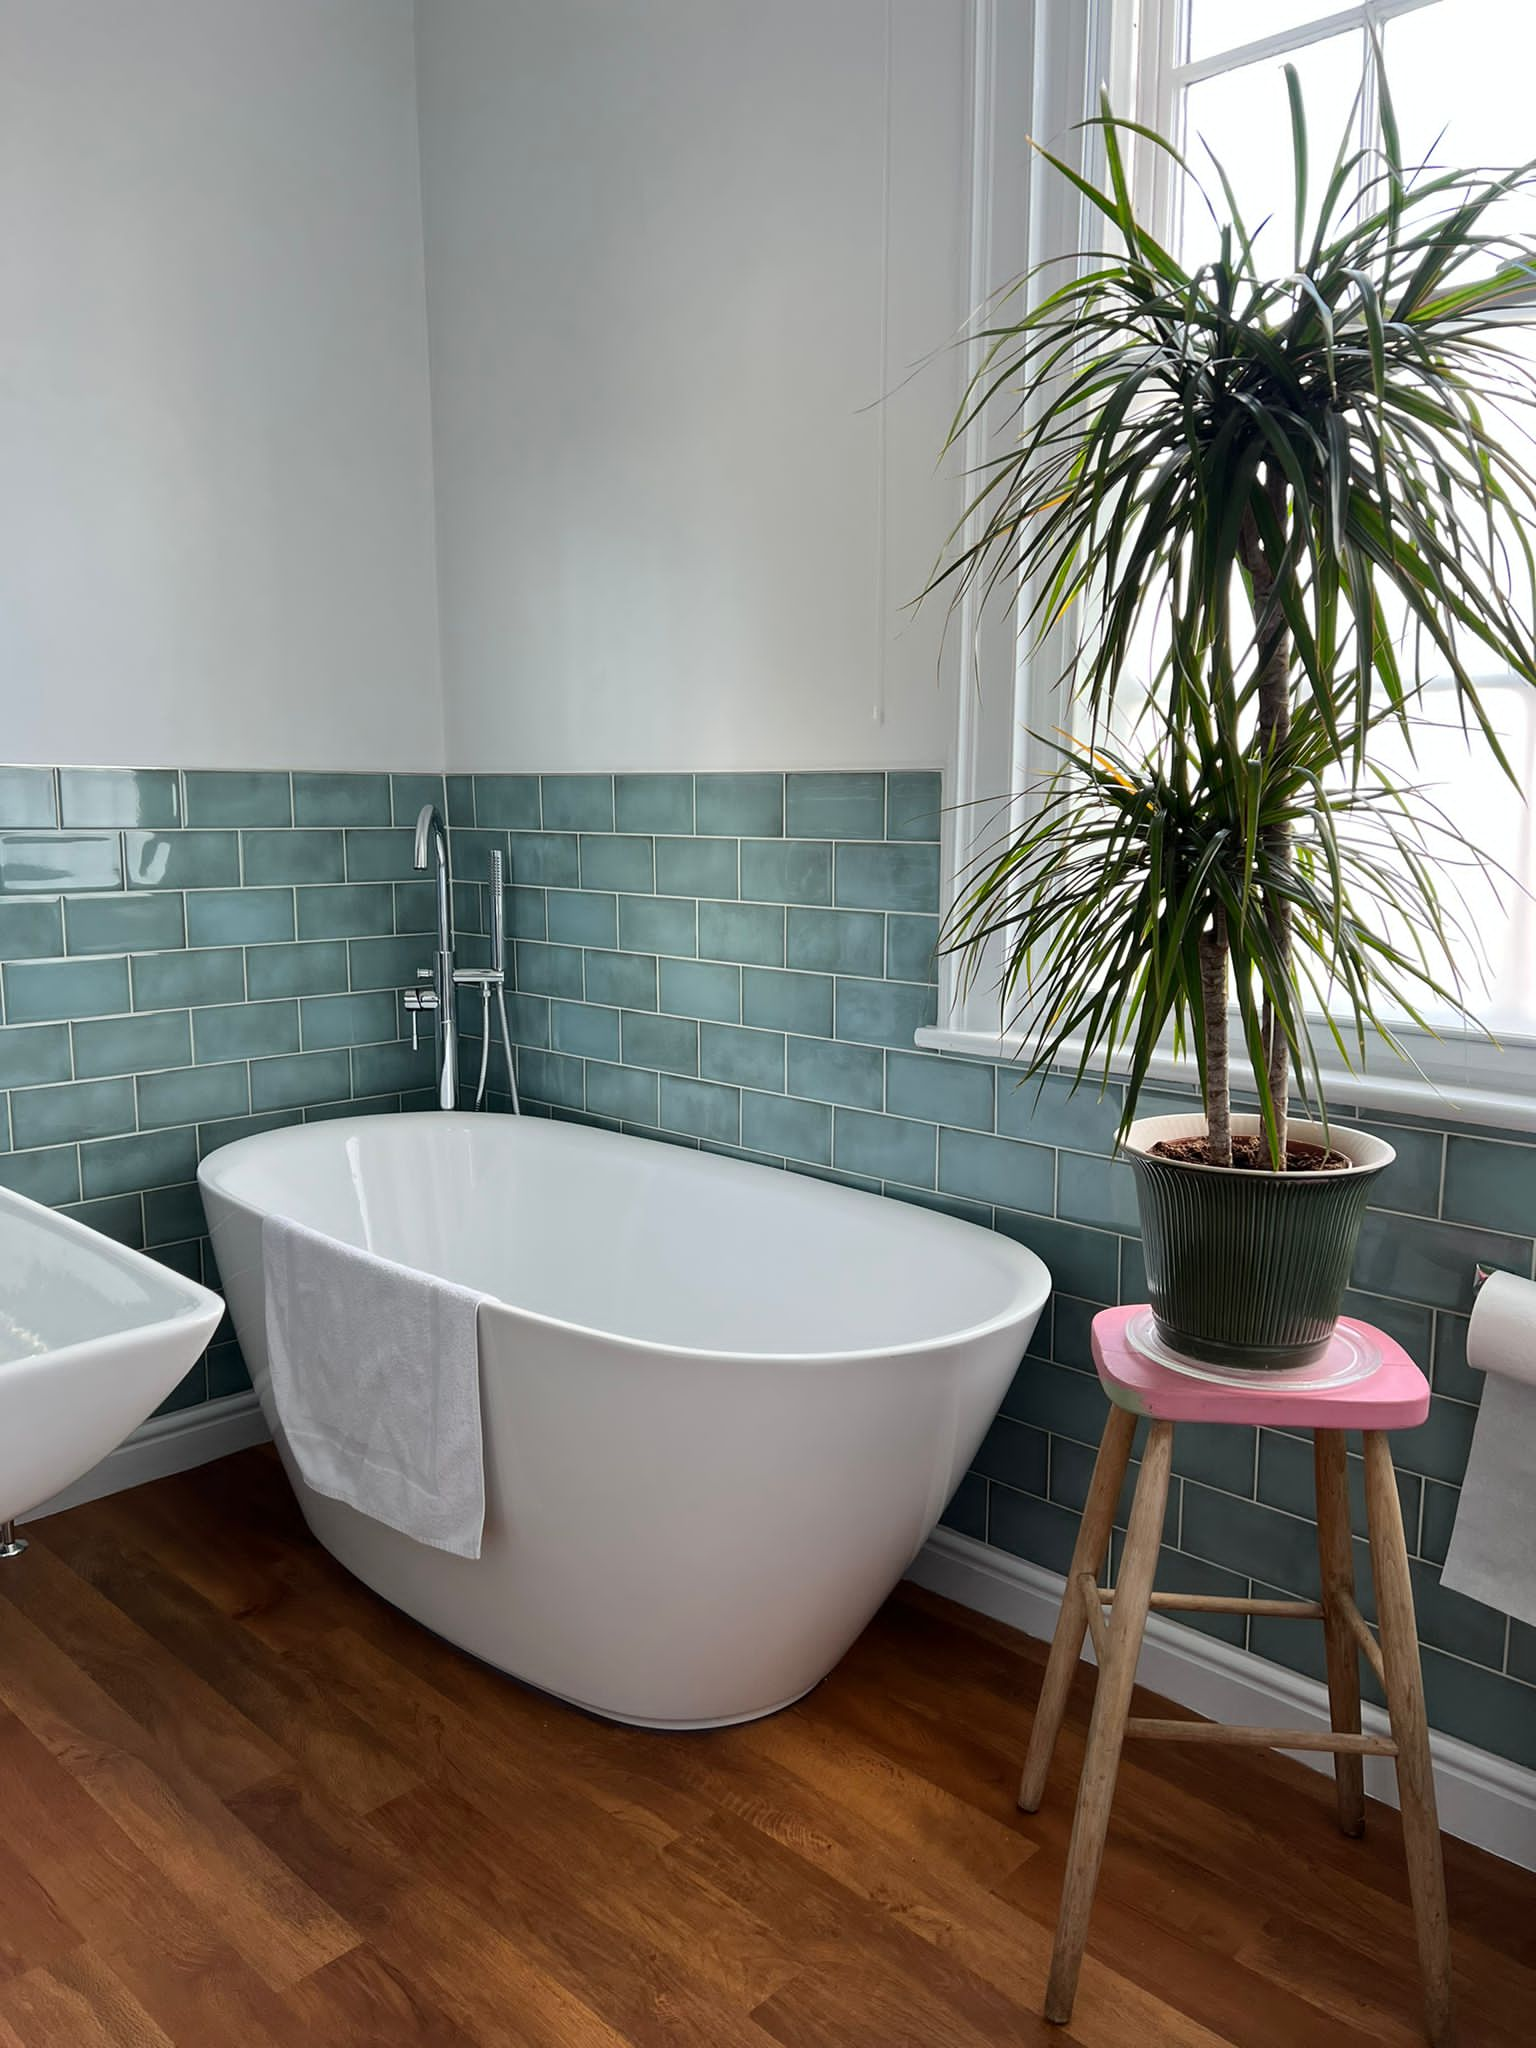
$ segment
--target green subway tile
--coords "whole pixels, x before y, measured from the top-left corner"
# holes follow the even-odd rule
[[[833,1018],[833,982],[829,976],[782,969],[747,966],[742,971],[742,1021],[750,1025],[797,1033],[806,1036],[830,1037]]]
[[[699,1035],[699,1072],[702,1077],[753,1089],[783,1092],[785,1073],[785,1042],[783,1033],[715,1023],[703,1023]]]
[[[32,1149],[115,1135],[135,1128],[133,1082],[127,1078],[68,1082],[60,1085],[12,1091],[11,1099],[12,1143],[18,1149]]]
[[[103,1198],[94,1201],[64,1204],[61,1212],[112,1239],[133,1249],[142,1249],[144,1244],[143,1199],[137,1192]]]
[[[576,834],[566,833],[513,831],[510,837],[509,880],[519,885],[574,888],[580,886],[579,842]]]
[[[583,956],[580,949],[532,941],[519,941],[515,948],[517,987],[525,992],[580,1000],[583,995]]]
[[[238,885],[241,880],[239,837],[234,831],[193,830],[168,832],[124,832],[127,884],[130,889],[176,889]]]
[[[934,1025],[936,1013],[936,992],[931,987],[840,977],[836,983],[835,1028],[837,1038],[897,1048],[910,1048],[917,1030]]]
[[[251,1107],[255,1111],[310,1105],[345,1099],[351,1095],[351,1072],[348,1052],[337,1050],[252,1060],[250,1071]]]
[[[614,797],[612,776],[598,774],[549,774],[541,777],[542,823],[547,830],[610,833],[614,830]]]
[[[988,1489],[987,1542],[1061,1574],[1070,1569],[1079,1519],[1071,1512],[1009,1487],[993,1484]]]
[[[206,1360],[200,1359],[153,1412],[156,1417],[180,1412],[204,1404],[207,1399],[207,1383]]]
[[[1448,1485],[1460,1485],[1464,1476],[1477,1412],[1471,1405],[1432,1395],[1427,1420],[1417,1429],[1392,1434],[1391,1445],[1395,1463],[1403,1469]]]
[[[935,771],[893,771],[887,775],[887,812],[885,838],[892,841],[936,840],[940,837],[942,804],[941,776]]]
[[[1362,1294],[1347,1288],[1343,1300],[1343,1312],[1363,1319],[1387,1332],[1421,1364],[1431,1358],[1436,1312],[1417,1304],[1391,1300],[1380,1296]],[[1439,1388],[1440,1392],[1452,1392],[1450,1388]]]
[[[972,1471],[980,1476],[1040,1497],[1046,1498],[1050,1443],[1046,1432],[1000,1415],[994,1420],[972,1462]]]
[[[101,1016],[128,1009],[128,966],[122,957],[7,963],[3,970],[6,1020],[12,1024]]]
[[[741,1098],[741,1137],[743,1145],[769,1154],[824,1166],[832,1162],[832,1111],[827,1105],[771,1094],[746,1091]]]
[[[386,990],[359,994],[342,994],[305,997],[300,1000],[300,1044],[304,1051],[336,1049],[396,1039],[400,1028],[396,995]]]
[[[690,834],[694,831],[694,779],[691,774],[653,773],[645,774],[619,774],[615,779],[615,826],[619,832],[643,833]]]
[[[1446,1219],[1528,1234],[1536,1229],[1536,1146],[1485,1140],[1451,1133],[1446,1144],[1444,1202]],[[1396,1132],[1386,1132],[1391,1142],[1397,1142]],[[1383,1197],[1382,1206],[1390,1206]]]
[[[344,834],[344,858],[346,879],[350,883],[380,883],[409,882],[419,873],[414,864],[414,835],[409,829],[347,828]]]
[[[839,907],[847,907],[933,914],[937,911],[939,899],[939,851],[936,845],[868,844],[841,843],[836,851],[835,900]]]
[[[425,804],[432,803],[446,818],[446,795],[443,775],[405,773],[389,775],[391,808],[390,820],[394,825],[414,828],[417,817]]]
[[[1477,1403],[1481,1399],[1483,1375],[1468,1365],[1466,1354],[1468,1319],[1442,1310],[1435,1313],[1432,1355],[1432,1383],[1434,1391],[1447,1397]],[[1422,1364],[1426,1356],[1424,1349],[1410,1346],[1410,1353]]]
[[[922,1054],[892,1051],[887,1058],[887,1107],[892,1113],[990,1132],[993,1122],[993,1069],[987,1065]]]
[[[587,1001],[625,1009],[644,1010],[657,1008],[657,960],[647,955],[615,952],[590,951],[585,954],[585,992]]]
[[[198,1239],[206,1235],[207,1226],[199,1189],[194,1181],[186,1181],[179,1184],[146,1190],[144,1197],[146,1247],[170,1246]]]
[[[884,1103],[884,1057],[879,1051],[861,1046],[843,1044],[818,1038],[790,1037],[787,1047],[787,1085],[789,1094],[818,1101],[879,1110]]]
[[[294,772],[292,779],[295,826],[389,826],[393,820],[389,776],[377,773],[330,773]]]
[[[323,1104],[310,1105],[300,1111],[290,1112],[299,1116],[306,1125],[369,1116],[394,1115],[414,1102],[422,1109],[435,1109],[437,1105],[432,1088],[423,1089],[413,1088],[406,1094],[395,1092],[354,1096],[349,1099]],[[394,1048],[372,1048],[371,1051],[386,1051]],[[426,1099],[417,1103],[417,1098],[422,1096]]]
[[[72,897],[63,903],[66,944],[70,954],[119,953],[182,947],[186,941],[183,895],[173,890],[163,894]]]
[[[7,832],[0,835],[0,890],[10,894],[56,894],[66,891],[116,890],[122,886],[121,837],[115,833],[79,834]]]
[[[1138,1303],[1147,1301],[1148,1288],[1143,1248],[1140,1238],[1122,1237],[1120,1241],[1120,1271],[1118,1297],[1120,1303]]]
[[[192,1058],[189,1014],[184,1010],[163,1010],[142,1015],[78,1022],[73,1025],[74,1073],[79,1078],[134,1074],[186,1065]]]
[[[721,834],[729,836],[778,836],[783,833],[785,809],[784,778],[781,774],[755,773],[698,774],[695,778],[696,831],[701,834]]]
[[[428,881],[415,881],[408,883],[357,885],[370,895],[382,892],[391,898],[393,909],[392,929],[397,934],[434,934],[436,925],[435,883]],[[456,917],[456,929],[464,929],[464,919]],[[352,934],[353,936],[384,935],[382,931],[372,934]],[[462,886],[455,883],[455,893]]]
[[[1074,1091],[1069,1081],[1048,1074],[1042,1081],[1022,1080],[1016,1070],[1005,1064],[997,1068],[997,1131],[1002,1134],[1089,1151],[1107,1152],[1112,1148],[1121,1109],[1120,1090],[1114,1089],[1102,1098],[1091,1081]]]
[[[917,1187],[934,1186],[937,1129],[933,1125],[841,1106],[835,1111],[833,1163],[841,1169],[883,1180],[896,1180]]]
[[[618,944],[617,899],[613,894],[589,889],[574,891],[552,890],[546,891],[546,918],[548,938],[551,942],[579,946],[613,949]]]
[[[1536,1767],[1536,1702],[1531,1689],[1497,1673],[1485,1671],[1429,1647],[1421,1653],[1427,1712],[1432,1725],[1481,1749],[1506,1758],[1528,1769]]]
[[[388,883],[321,883],[310,889],[295,889],[293,896],[299,912],[298,938],[383,938],[395,930],[395,893]],[[289,909],[289,924],[293,924],[293,909]],[[250,895],[260,895],[260,891],[245,891]],[[282,890],[275,893],[287,901]],[[293,929],[284,935],[293,939]]]
[[[1355,1285],[1368,1292],[1395,1296],[1427,1306],[1469,1311],[1477,1264],[1530,1275],[1531,1240],[1503,1235],[1489,1230],[1370,1210],[1364,1219],[1353,1275]]]
[[[662,1129],[733,1145],[740,1142],[740,1094],[735,1088],[663,1074],[661,1078],[659,1113]]]
[[[523,1048],[519,1054],[519,1086],[524,1094],[536,1102],[580,1110],[584,1096],[584,1065],[580,1060],[531,1048]]]
[[[187,945],[196,948],[285,941],[295,937],[294,893],[285,888],[192,890],[186,900]],[[171,899],[149,899],[147,908]]]
[[[79,1200],[81,1195],[80,1156],[77,1146],[70,1145],[38,1151],[0,1153],[0,1185],[37,1202],[56,1207]]]
[[[246,951],[247,994],[253,1000],[292,995],[317,995],[346,991],[348,984],[348,956],[344,940],[303,941],[278,945],[249,947]]]
[[[1267,1504],[1308,1519],[1315,1519],[1315,1483],[1312,1441],[1266,1429],[1259,1433],[1256,1497]],[[1351,1525],[1355,1536],[1365,1537],[1367,1528],[1363,1459],[1350,1452],[1346,1461]],[[1416,1474],[1398,1470],[1396,1477],[1404,1523],[1411,1539],[1419,1524],[1420,1499],[1426,1483]],[[1189,1475],[1217,1485],[1229,1484],[1212,1471],[1189,1471]],[[1176,1458],[1185,1432],[1182,1425],[1176,1440]],[[1248,1481],[1227,1490],[1250,1492]],[[1237,1434],[1213,1430],[1212,1434]]]
[[[831,900],[832,848],[830,842],[802,840],[742,840],[740,847],[740,895],[743,900],[796,905],[828,905]]]
[[[474,777],[474,820],[481,827],[538,832],[542,824],[538,776],[529,775],[482,775]]]
[[[209,1401],[213,1401],[248,1391],[252,1383],[248,1369],[237,1342],[211,1345],[206,1357]]]
[[[1182,1548],[1189,1553],[1304,1598],[1318,1597],[1316,1534],[1311,1524],[1259,1504],[1190,1482],[1184,1486]]]
[[[9,1026],[0,1031],[0,1089],[68,1080],[72,1075],[70,1027],[62,1022],[29,1026]]]
[[[550,1041],[550,998],[518,992],[508,994],[508,1019],[514,1042],[547,1049]]]
[[[655,888],[657,895],[735,899],[738,893],[738,842],[733,838],[678,838],[658,837],[655,842]]]
[[[255,826],[288,826],[293,820],[290,776],[285,772],[209,771],[186,771],[184,778],[186,798],[186,823],[192,826],[242,827]]]
[[[252,1004],[238,1003],[196,1010],[193,1015],[195,1058],[199,1064],[254,1058],[297,1051],[299,1040],[299,1015],[297,1001],[283,1000]],[[283,1106],[275,1103],[261,1103],[258,1108]]]
[[[474,826],[476,820],[476,777],[466,773],[450,773],[445,778],[446,816],[449,827]]]
[[[617,1063],[620,1058],[620,1012],[590,1004],[556,1001],[551,1004],[550,1027],[552,1048],[563,1054]]]
[[[1507,1671],[1529,1684],[1536,1685],[1536,1627],[1514,1620],[1511,1625]]]
[[[741,975],[738,967],[662,958],[659,964],[659,984],[658,1007],[664,1011],[683,1016],[731,1022],[739,1021],[741,1016]]]
[[[1358,1125],[1394,1146],[1397,1156],[1371,1189],[1370,1199],[1373,1207],[1432,1216],[1440,1214],[1440,1194],[1445,1141],[1442,1133],[1418,1128],[1372,1122]],[[1536,1183],[1536,1149],[1526,1154],[1534,1187]],[[1536,1201],[1524,1227],[1536,1229]]]
[[[691,1018],[626,1011],[622,1016],[622,1060],[627,1064],[693,1076],[699,1071],[699,1024]]]
[[[9,767],[0,767],[0,826],[52,828],[58,823],[55,800],[54,770],[43,767]]]
[[[87,826],[178,827],[181,822],[180,785],[175,769],[60,768],[59,775],[60,823],[66,827]]]
[[[214,1003],[241,1002],[245,994],[244,955],[239,948],[216,949],[135,955],[132,960],[133,1008],[142,1011]]]
[[[543,939],[547,937],[547,891],[541,888],[513,886],[506,890],[505,926],[509,935],[516,938]]]
[[[595,889],[634,892],[650,892],[654,886],[653,841],[648,837],[629,835],[587,835],[581,835],[579,856],[581,886],[589,891]]]
[[[413,1051],[408,1040],[355,1046],[351,1051],[351,1092],[361,1099],[374,1095],[431,1085],[433,1073],[433,1053],[429,1036]],[[493,1080],[499,1070],[499,1053],[494,1053],[490,1067]],[[474,1098],[472,1090],[463,1103],[467,1108]]]
[[[1063,1151],[1058,1154],[1057,1215],[1067,1219],[1131,1234],[1139,1233],[1140,1223],[1132,1172],[1128,1163],[1091,1155]]]
[[[344,836],[337,828],[310,828],[302,830],[249,830],[242,833],[245,884],[255,886],[343,881],[345,873]]]
[[[195,1134],[189,1127],[119,1138],[97,1140],[80,1148],[82,1191],[89,1198],[182,1184],[195,1180],[197,1157]]]
[[[1256,1430],[1224,1424],[1180,1423],[1175,1439],[1172,1470],[1179,1475],[1247,1498],[1255,1495]]]
[[[232,1118],[199,1125],[197,1131],[199,1156],[204,1157],[228,1144],[275,1129],[292,1127],[302,1120],[302,1111],[295,1109]]]
[[[697,909],[700,958],[782,967],[785,957],[785,913],[783,907],[729,902],[702,901]]]
[[[885,836],[885,777],[879,773],[818,772],[789,774],[786,778],[785,831],[792,837],[879,840]]]
[[[405,936],[353,939],[348,943],[351,987],[355,991],[402,988],[416,983],[418,967],[429,965],[429,948],[420,937]]]
[[[244,1060],[220,1064],[193,1066],[156,1074],[141,1074],[137,1081],[139,1123],[146,1130],[175,1125],[196,1124],[245,1114],[249,1108],[248,1068]]]
[[[1087,1301],[1112,1302],[1118,1291],[1120,1239],[1116,1235],[1004,1207],[997,1210],[996,1227],[1037,1254],[1049,1269],[1056,1288]]]
[[[886,944],[885,973],[889,979],[922,982],[935,980],[937,973],[937,948],[940,935],[940,922],[937,916],[893,913],[886,917]],[[862,913],[844,913],[851,916]]]
[[[885,920],[879,913],[791,907],[787,914],[787,961],[789,966],[825,972],[879,978],[886,970],[885,956],[886,942]]]
[[[986,1542],[987,1497],[987,1483],[978,1475],[967,1473],[963,1477],[940,1517],[942,1525],[979,1542]]]
[[[617,942],[626,950],[691,958],[697,951],[697,904],[693,899],[660,897],[647,895],[623,895],[618,900],[619,929]]]
[[[592,1061],[587,1064],[585,1099],[588,1110],[620,1121],[654,1125],[659,1116],[659,1083],[657,1074],[631,1066],[621,1066]]]
[[[61,907],[58,900],[0,901],[0,961],[43,959],[63,953]]]

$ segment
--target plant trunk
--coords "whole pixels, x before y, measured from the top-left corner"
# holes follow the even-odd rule
[[[1205,1062],[1204,1087],[1209,1163],[1232,1165],[1228,1003],[1228,951],[1225,914],[1219,906],[1214,909],[1210,929],[1200,937],[1200,954]]]
[[[1251,511],[1245,514],[1238,541],[1243,562],[1251,577],[1261,663],[1258,679],[1256,743],[1262,756],[1268,756],[1286,741],[1290,728],[1290,676],[1293,642],[1275,602],[1278,564],[1271,564]],[[1277,1172],[1286,1169],[1288,1136],[1289,1048],[1271,1003],[1266,998],[1263,1014],[1263,1048],[1278,1140]],[[1292,958],[1291,908],[1287,900],[1265,891],[1263,913],[1282,975],[1289,976]],[[1294,858],[1289,826],[1281,822],[1266,829],[1264,839],[1271,867],[1288,871]],[[1266,493],[1277,524],[1284,533],[1285,484],[1278,470],[1266,471]]]

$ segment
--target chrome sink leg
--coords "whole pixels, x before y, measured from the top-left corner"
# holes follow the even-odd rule
[[[14,1521],[8,1519],[0,1522],[0,1560],[18,1557],[28,1548],[28,1540],[16,1535]]]

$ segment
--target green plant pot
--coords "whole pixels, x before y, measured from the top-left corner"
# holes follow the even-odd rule
[[[1135,1175],[1151,1306],[1160,1337],[1180,1354],[1206,1363],[1262,1370],[1281,1370],[1311,1365],[1324,1354],[1335,1330],[1371,1185],[1396,1156],[1390,1145],[1362,1131],[1292,1123],[1291,1139],[1330,1145],[1353,1161],[1348,1169],[1280,1174],[1213,1166],[1151,1156],[1160,1141],[1205,1134],[1203,1114],[1145,1118],[1133,1124],[1122,1146]],[[1233,1116],[1233,1135],[1253,1135],[1261,1129],[1259,1117]]]

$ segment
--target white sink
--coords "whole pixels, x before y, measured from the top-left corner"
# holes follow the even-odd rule
[[[149,1416],[197,1359],[223,1315],[220,1296],[83,1225],[12,1192],[0,1190],[0,1525],[22,1514],[84,1474]]]

